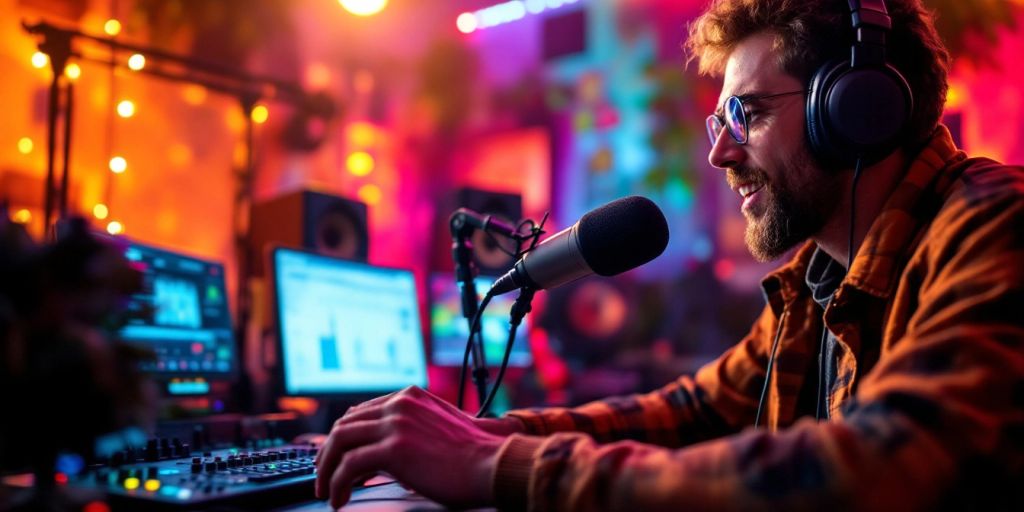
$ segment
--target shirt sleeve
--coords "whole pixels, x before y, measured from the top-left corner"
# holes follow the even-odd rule
[[[861,381],[856,397],[845,402],[838,416],[823,424],[807,419],[779,432],[752,429],[678,450],[627,441],[599,444],[594,436],[565,432],[545,437],[512,435],[502,448],[494,481],[498,506],[534,510],[821,510],[825,509],[916,510],[949,507],[1013,508],[1021,505],[1020,477],[1024,460],[1024,274],[1024,193],[1004,201],[984,200],[985,206],[949,209],[937,218],[924,243],[919,303],[903,335]],[[722,404],[722,386],[742,397],[752,396],[723,383],[740,381],[728,372],[730,362],[750,349],[750,342],[700,372],[694,389],[718,389],[682,393],[697,398],[683,409],[701,410],[700,396],[715,397]],[[623,415],[616,407],[602,405],[601,413],[610,424]],[[722,418],[748,417],[744,412]],[[744,370],[758,367],[753,363],[745,363]],[[659,403],[654,410],[673,408]],[[732,405],[715,409],[733,411]]]
[[[670,447],[678,447],[736,432],[745,425],[753,423],[765,376],[767,353],[773,340],[778,322],[772,310],[767,305],[747,336],[717,359],[703,366],[694,377],[684,376],[665,386],[650,393],[604,399],[573,408],[549,408],[511,411],[506,414],[522,421],[528,434],[541,436],[561,432],[587,433],[599,442],[634,440]]]

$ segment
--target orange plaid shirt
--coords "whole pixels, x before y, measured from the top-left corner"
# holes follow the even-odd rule
[[[926,148],[917,156],[873,224],[849,271],[825,312],[812,298],[804,278],[815,244],[809,243],[788,263],[763,279],[768,303],[746,338],[696,373],[650,393],[602,400],[578,407],[512,411],[530,435],[514,434],[502,445],[494,481],[495,496],[500,507],[535,510],[820,510],[824,509],[905,510],[978,507],[1024,510],[1024,233],[1024,170],[983,159],[970,159],[955,147],[946,127],[939,127]],[[837,336],[838,372],[829,393],[829,421],[814,421],[818,381],[817,351],[824,324]],[[752,429],[775,336],[779,339],[761,427]]]

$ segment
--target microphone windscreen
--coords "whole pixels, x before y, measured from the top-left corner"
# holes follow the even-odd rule
[[[593,271],[600,276],[613,276],[639,266],[652,260],[663,252],[667,245],[669,236],[667,222],[661,210],[649,199],[639,196],[630,196],[610,202],[587,213],[579,220],[578,237],[582,256]]]

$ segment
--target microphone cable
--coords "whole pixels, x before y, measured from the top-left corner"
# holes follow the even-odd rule
[[[857,188],[863,169],[863,156],[857,156],[851,185],[850,206],[850,214],[848,236],[847,267],[846,272],[848,276],[851,269],[855,252],[854,250],[856,203]],[[825,379],[825,371],[826,363],[825,351],[828,335],[828,328],[823,322],[823,331],[818,356],[819,363],[818,374],[818,390],[816,396],[816,409],[815,418],[819,422],[822,418],[821,405],[823,401],[826,386]],[[829,418],[827,407],[825,413],[825,419]]]

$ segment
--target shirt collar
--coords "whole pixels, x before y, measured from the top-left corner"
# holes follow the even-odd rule
[[[882,299],[888,298],[901,268],[900,263],[922,227],[930,220],[932,215],[922,215],[931,208],[924,208],[930,203],[938,204],[957,177],[942,172],[952,164],[964,160],[966,155],[957,149],[947,128],[939,124],[924,148],[910,164],[903,178],[889,197],[858,250],[844,283]],[[812,257],[818,248],[815,243],[808,241],[787,264],[768,274],[762,281],[762,288],[769,303],[778,315],[783,306],[808,290],[805,281]]]

